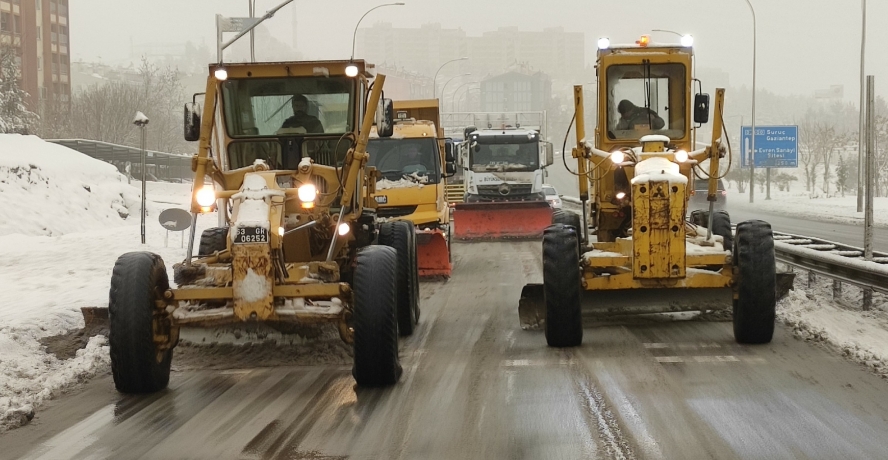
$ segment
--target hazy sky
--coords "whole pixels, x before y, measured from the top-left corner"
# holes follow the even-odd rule
[[[462,28],[469,36],[506,26],[516,26],[525,31],[557,26],[586,34],[587,62],[593,60],[595,43],[600,36],[609,36],[613,42],[630,42],[654,28],[694,34],[699,67],[717,67],[729,73],[732,85],[752,83],[752,17],[745,0],[548,0],[544,2],[517,0],[403,0],[407,5],[381,8],[365,17],[362,27],[381,21],[391,22],[395,27],[417,27],[421,24],[439,22],[446,28]],[[837,84],[844,84],[846,100],[858,100],[861,11],[861,0],[752,0],[757,19],[757,86],[781,93],[808,93]],[[174,44],[189,40],[214,46],[215,34],[214,15],[247,16],[248,0],[70,0],[72,58],[90,61],[100,59],[109,64],[129,58],[131,45]],[[299,50],[308,58],[347,59],[351,52],[352,33],[359,18],[369,9],[388,0],[296,0],[265,23],[283,42],[290,43],[294,8],[298,17]],[[867,73],[875,75],[877,94],[888,95],[888,56],[880,44],[888,42],[888,1],[869,1],[867,15]],[[256,0],[257,10],[263,13],[283,0]],[[652,33],[654,41],[678,40],[672,34]]]

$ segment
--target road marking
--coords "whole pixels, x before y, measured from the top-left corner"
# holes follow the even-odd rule
[[[644,343],[643,346],[647,349],[662,349],[673,348],[682,349],[717,348],[721,348],[721,345],[717,343],[707,343],[704,342],[700,343]]]
[[[654,358],[658,363],[665,364],[706,364],[733,363],[742,362],[748,364],[764,364],[768,362],[765,358],[757,357],[743,357],[739,358],[732,355],[708,355],[704,356],[659,356]]]
[[[575,362],[573,358],[561,358],[556,362],[551,360],[539,359],[526,359],[504,360],[501,365],[505,367],[528,367],[551,366],[555,365],[560,366],[569,366],[574,364]]]

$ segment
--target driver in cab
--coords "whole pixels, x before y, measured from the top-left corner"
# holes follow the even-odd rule
[[[405,148],[403,164],[402,170],[402,174],[408,175],[416,173],[419,174],[424,174],[428,173],[428,168],[423,163],[421,153],[418,146],[414,144],[408,144]]]
[[[293,115],[284,121],[281,127],[278,131],[278,134],[295,134],[318,133],[323,133],[324,129],[320,121],[315,117],[307,113],[308,107],[308,100],[303,94],[295,94],[291,101],[293,111]]]

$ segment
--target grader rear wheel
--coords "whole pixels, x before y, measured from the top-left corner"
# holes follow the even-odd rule
[[[737,283],[737,297],[733,302],[733,322],[735,338],[738,343],[758,344],[769,343],[772,339],[775,327],[776,311],[776,267],[772,229],[768,223],[760,220],[751,220],[740,223],[737,228],[733,251],[734,262],[739,272]]]

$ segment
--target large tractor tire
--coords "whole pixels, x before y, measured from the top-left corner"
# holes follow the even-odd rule
[[[723,237],[723,246],[725,250],[732,250],[734,237],[732,233],[730,216],[728,212],[723,210],[716,210],[713,216],[713,223],[712,234]],[[705,210],[694,210],[691,215],[691,220],[694,224],[708,229],[709,211]]]
[[[383,223],[380,228],[378,241],[380,245],[391,247],[397,251],[398,262],[397,273],[398,286],[397,296],[398,300],[397,307],[399,334],[403,336],[411,336],[419,317],[419,281],[415,228],[413,223],[409,221],[395,221]]]
[[[544,296],[546,307],[545,334],[548,345],[554,347],[569,347],[578,346],[582,343],[583,331],[581,312],[581,286],[579,265],[578,242],[576,229],[562,224],[549,226],[544,232],[543,241],[543,262]]]
[[[172,355],[172,349],[159,353],[154,345],[153,324],[156,302],[169,287],[166,269],[160,256],[146,252],[132,252],[121,255],[116,262],[112,274],[109,299],[110,347],[111,368],[116,388],[122,393],[149,393],[158,391],[166,387],[169,381]]]
[[[398,381],[402,373],[398,355],[398,326],[396,313],[397,297],[396,299],[398,259],[397,252],[392,248],[378,245],[364,248],[358,253],[353,284],[355,306],[352,321],[354,329],[354,360],[353,375],[358,385],[368,387],[392,385]]]
[[[775,326],[776,312],[776,265],[772,230],[769,223],[759,220],[751,220],[740,223],[737,227],[733,250],[733,257],[739,277],[736,281],[737,297],[733,302],[733,322],[735,338],[738,343],[756,344],[769,343],[772,339]]]
[[[229,232],[229,227],[216,227],[204,230],[201,235],[198,252],[198,255],[211,255],[216,252],[227,250],[227,240]]]
[[[573,212],[560,209],[555,209],[553,212],[552,224],[561,224],[575,228],[578,235],[578,243],[582,244],[588,232],[584,234],[580,215]]]

